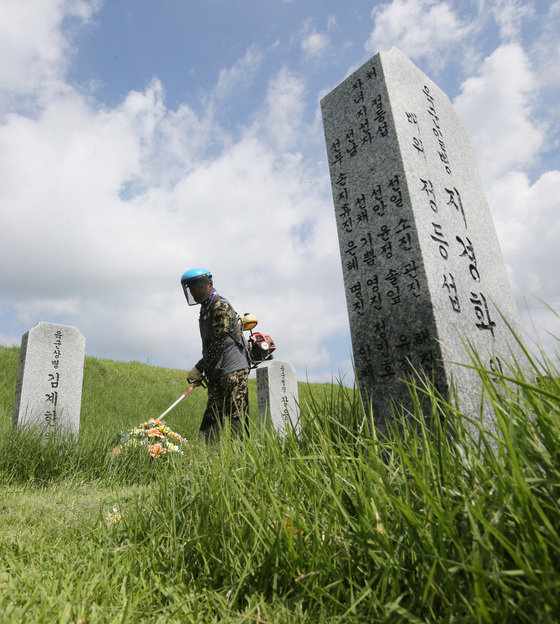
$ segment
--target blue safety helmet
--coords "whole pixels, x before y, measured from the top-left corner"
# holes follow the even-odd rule
[[[189,285],[199,281],[197,280],[204,280],[208,282],[212,279],[212,275],[209,270],[201,268],[194,268],[184,272],[181,278],[181,284],[187,301],[190,306],[198,304],[197,303],[192,296],[189,290]]]

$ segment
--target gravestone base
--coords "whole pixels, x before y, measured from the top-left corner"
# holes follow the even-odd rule
[[[300,412],[298,400],[298,388],[295,370],[293,366],[287,362],[276,360],[271,360],[263,363],[256,369],[257,381],[257,397],[260,428],[274,429],[283,437],[289,430],[298,436],[300,429]]]
[[[36,427],[44,431],[46,437],[56,432],[69,433],[77,437],[79,431],[81,400],[85,351],[85,338],[76,327],[44,322],[40,322],[21,338],[20,360],[12,418],[14,425],[18,427]]]

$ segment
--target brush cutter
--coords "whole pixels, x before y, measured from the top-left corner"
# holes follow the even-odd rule
[[[177,406],[179,402],[183,400],[183,398],[184,398],[189,395],[196,386],[194,383],[189,389],[185,392],[166,410],[160,415],[159,420],[163,420],[164,417],[173,409]]]

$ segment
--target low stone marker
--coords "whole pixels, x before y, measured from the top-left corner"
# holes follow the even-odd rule
[[[257,397],[260,428],[274,428],[280,435],[285,435],[289,429],[297,434],[300,430],[300,410],[298,400],[298,389],[295,368],[287,362],[271,360],[263,363],[256,369],[257,381]]]
[[[411,407],[409,390],[404,380],[425,373],[446,398],[454,387],[461,410],[477,415],[480,404],[478,374],[454,363],[471,364],[464,341],[476,350],[485,368],[507,372],[507,362],[517,347],[504,318],[517,330],[520,324],[509,281],[468,136],[445,93],[396,48],[375,55],[322,99],[321,103],[356,371],[364,401],[372,404],[375,425],[383,429],[393,416],[393,405]]]
[[[40,322],[23,336],[21,344],[19,369],[12,417],[14,425],[19,427],[34,426],[44,429],[45,435],[49,437],[53,432],[70,433],[77,437],[79,430],[84,358],[85,354],[85,338],[76,327],[44,322]]]

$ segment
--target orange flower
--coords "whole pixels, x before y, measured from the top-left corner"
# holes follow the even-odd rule
[[[284,529],[287,532],[296,535],[298,534],[303,535],[305,531],[301,530],[300,530],[295,527],[294,527],[292,519],[286,516],[283,520],[282,525]]]
[[[158,426],[163,426],[163,424],[160,420],[156,419],[149,419],[148,422],[148,424]]]
[[[155,443],[157,444],[150,445],[148,448],[149,452],[152,457],[156,457],[158,455],[162,455],[166,453],[166,449],[162,447],[161,443]]]
[[[158,429],[155,428],[148,430],[146,433],[147,436],[152,437],[159,437],[163,438],[164,436]]]

